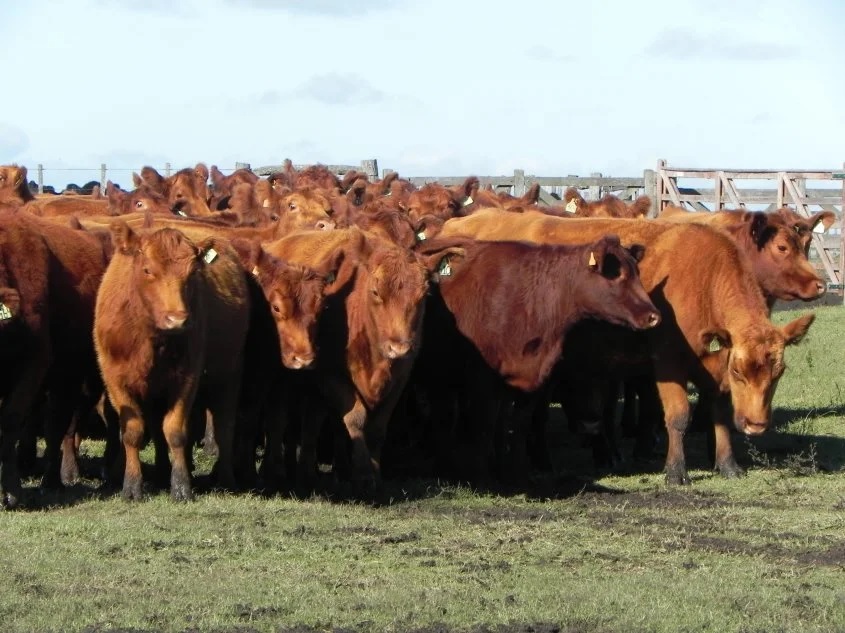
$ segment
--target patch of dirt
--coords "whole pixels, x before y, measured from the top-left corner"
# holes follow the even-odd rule
[[[802,564],[831,566],[845,568],[845,544],[839,544],[822,551],[807,551],[796,556],[796,560]]]

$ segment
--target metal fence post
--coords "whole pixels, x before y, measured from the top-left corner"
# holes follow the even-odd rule
[[[107,165],[102,162],[100,172],[100,182],[101,192],[105,193],[107,178]]]
[[[38,194],[42,194],[44,190],[43,165],[39,163],[37,166],[37,172]]]

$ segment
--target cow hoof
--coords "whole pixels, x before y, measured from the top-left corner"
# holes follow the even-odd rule
[[[124,482],[122,493],[124,499],[128,501],[139,501],[143,499],[142,486],[140,480],[136,482]]]
[[[5,492],[2,496],[2,508],[8,510],[12,510],[18,507],[20,500],[20,494],[16,494],[9,492]]]
[[[667,467],[666,474],[666,483],[670,485],[691,485],[691,480],[685,468],[681,466],[673,466]]]
[[[745,475],[744,469],[737,464],[733,459],[717,464],[716,468],[722,477],[729,479],[734,479],[742,477]]]
[[[185,502],[192,501],[193,497],[191,489],[189,486],[175,486],[171,488],[171,500],[178,502]]]
[[[71,467],[62,467],[61,472],[60,478],[63,485],[67,486],[71,486],[80,480],[80,474],[78,466],[79,465],[75,465]]]

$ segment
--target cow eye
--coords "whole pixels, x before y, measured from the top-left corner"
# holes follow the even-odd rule
[[[151,271],[148,267],[144,267],[143,270],[144,274],[148,276],[152,276],[152,272]]]
[[[278,304],[273,304],[273,308],[274,312],[279,313],[281,313],[281,310]]]
[[[281,219],[280,218],[277,214],[272,214],[270,217],[271,221],[276,222],[277,222]]]
[[[297,207],[295,203],[289,203],[288,207],[289,207],[290,210],[295,210]]]
[[[138,208],[142,208],[145,206],[143,201],[138,200],[135,205],[137,209]]]
[[[783,253],[787,251],[788,250],[786,246],[781,244],[782,245],[778,245],[778,250]]]

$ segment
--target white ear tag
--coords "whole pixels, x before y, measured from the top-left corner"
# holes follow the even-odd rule
[[[597,261],[595,257],[594,252],[591,251],[589,260],[588,265],[592,267],[593,267],[597,265]]]
[[[0,321],[11,319],[13,315],[10,309],[4,304],[0,302]]]
[[[204,255],[203,259],[206,264],[210,264],[218,257],[218,252],[212,248],[209,248]]]
[[[421,231],[415,235],[418,241],[424,241],[426,240],[426,236],[425,231]]]
[[[576,199],[573,198],[567,203],[565,207],[565,211],[569,213],[573,213],[573,214],[577,212],[577,204]]]
[[[252,269],[251,273],[254,277],[258,277],[259,275],[259,270],[257,266],[256,266]]]
[[[444,257],[441,261],[438,270],[438,274],[443,277],[447,276],[451,276],[452,272],[451,266],[450,266],[448,257]]]
[[[183,211],[181,210],[179,210],[176,212],[178,216],[185,218],[187,218],[188,217],[186,213]]]
[[[389,191],[382,197],[391,197],[392,193],[392,189],[391,191]]]
[[[474,202],[472,196],[468,196],[464,198],[464,199],[461,206],[464,207],[471,205]]]
[[[271,204],[269,198],[263,201],[262,208],[270,208],[271,206]]]
[[[714,353],[719,351],[723,348],[718,338],[714,337],[710,342],[708,349],[709,352]]]

